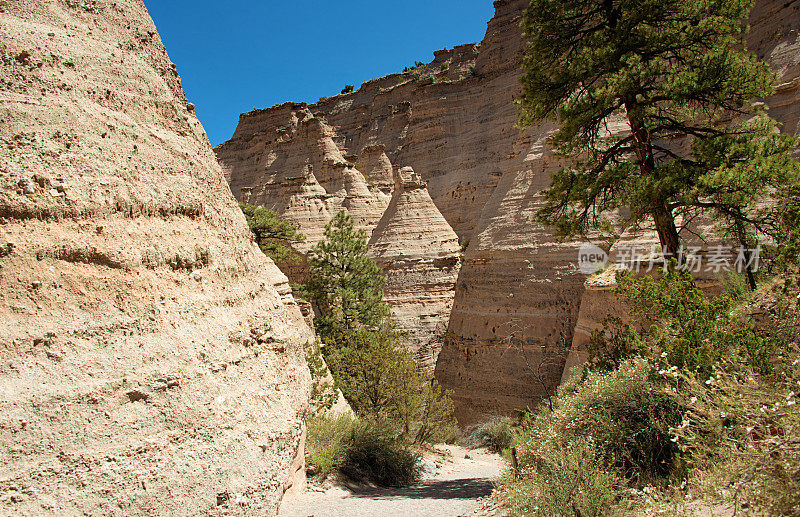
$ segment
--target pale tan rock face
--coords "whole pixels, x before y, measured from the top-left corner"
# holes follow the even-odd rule
[[[310,382],[301,343],[313,337],[291,296],[286,279],[255,246],[200,125],[182,92],[179,78],[141,1],[28,0],[0,2],[0,248],[0,490],[0,513],[39,515],[110,514],[143,515],[274,514],[299,447]]]
[[[458,280],[445,343],[436,365],[436,375],[444,386],[455,390],[457,414],[462,425],[484,419],[486,415],[534,405],[560,382],[576,326],[586,277],[577,270],[578,244],[558,243],[550,231],[534,221],[541,201],[538,195],[560,164],[547,149],[546,138],[553,128],[548,126],[521,131],[515,128],[518,113],[513,101],[520,93],[519,79],[523,48],[519,23],[528,0],[499,0],[494,3],[496,11],[481,45],[464,45],[436,53],[433,62],[411,71],[370,81],[353,93],[337,96],[307,107],[333,129],[332,139],[344,156],[358,156],[359,168],[369,177],[386,177],[386,169],[363,157],[362,149],[380,146],[389,163],[411,166],[426,183],[432,200],[463,243],[469,241]],[[797,133],[798,46],[798,1],[759,0],[754,10],[750,45],[779,69],[780,92],[769,101],[773,114],[791,133]],[[269,111],[245,114],[239,128],[252,135],[277,129]]]
[[[333,139],[335,132],[324,120],[313,116],[304,104],[286,104],[270,109],[244,114],[232,139],[215,149],[225,171],[234,196],[241,201],[276,210],[284,218],[294,223],[307,238],[306,242],[296,246],[299,252],[308,252],[315,243],[322,239],[325,225],[341,210],[346,210],[353,217],[355,225],[371,233],[389,202],[390,196],[374,184],[370,186],[362,173],[348,160]],[[365,149],[365,160],[378,185],[383,184],[385,173],[381,168],[386,166],[380,155]]]
[[[431,199],[424,182],[410,167],[394,171],[394,194],[388,208],[377,226],[369,243],[371,255],[382,268],[386,277],[385,298],[392,308],[392,317],[399,329],[407,334],[406,342],[423,368],[433,370],[440,350],[453,302],[455,285],[460,267],[460,247],[457,236]]]

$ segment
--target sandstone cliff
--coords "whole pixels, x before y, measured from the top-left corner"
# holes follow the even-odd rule
[[[40,515],[272,514],[296,464],[310,382],[301,344],[312,336],[291,296],[285,276],[255,247],[196,116],[141,0],[25,0],[0,3],[0,275],[0,513]]]
[[[560,167],[545,143],[552,128],[547,125],[522,132],[515,128],[518,113],[513,101],[520,93],[519,78],[523,50],[519,25],[527,0],[498,0],[483,42],[436,52],[434,61],[406,72],[366,82],[358,90],[303,107],[331,127],[330,137],[343,156],[359,156],[363,150],[379,148],[390,164],[412,167],[427,183],[431,198],[463,243],[469,242],[456,286],[455,298],[443,349],[437,361],[436,374],[444,386],[454,389],[458,417],[462,424],[536,403],[560,382],[578,318],[586,278],[577,269],[578,244],[557,242],[549,229],[535,223],[534,216],[541,202],[537,194],[549,184],[551,172]],[[800,74],[797,35],[799,1],[758,0],[754,10],[749,44],[779,70],[781,85],[776,96],[769,100],[773,115],[784,124],[784,130],[797,134],[799,105],[796,101]],[[270,110],[243,114],[235,139],[254,139],[279,129]],[[242,162],[230,170],[232,183],[249,168],[247,155],[221,155],[227,163]],[[387,168],[370,159],[369,164],[385,182]]]
[[[234,196],[241,201],[276,210],[286,219],[296,224],[308,240],[296,246],[298,251],[306,252],[322,238],[324,227],[340,210],[348,210],[357,227],[371,232],[388,204],[389,195],[377,186],[368,184],[367,178],[348,161],[340,148],[332,141],[336,133],[325,121],[313,115],[304,104],[290,104],[242,115],[233,138],[215,149],[224,169]],[[365,162],[380,186],[385,182],[380,153],[365,151]]]
[[[385,299],[392,307],[392,316],[400,331],[407,333],[407,342],[422,367],[433,370],[440,350],[453,302],[455,285],[460,267],[460,248],[457,236],[432,201],[425,184],[410,167],[394,171],[394,195],[386,211],[377,226],[369,243],[371,255],[382,268],[386,278]]]

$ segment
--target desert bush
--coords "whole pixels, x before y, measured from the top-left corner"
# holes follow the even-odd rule
[[[397,487],[413,485],[419,481],[421,474],[421,467],[418,456],[411,451],[409,447],[394,438],[392,429],[379,422],[364,420],[355,425],[345,452],[345,457],[340,469],[343,474],[354,481],[370,482],[385,487]]]
[[[717,296],[708,296],[695,285],[690,273],[677,268],[673,266],[661,269],[658,276],[636,276],[628,272],[618,272],[616,294],[627,299],[633,309],[631,316],[636,323],[626,323],[619,319],[606,320],[603,331],[593,331],[589,347],[591,367],[605,371],[618,367],[624,360],[637,356],[647,357],[658,363],[665,359],[670,366],[708,376],[719,358],[733,354],[740,356],[761,372],[767,372],[771,368],[770,357],[774,349],[773,342],[765,338],[751,319],[736,313],[737,299],[727,293]]]
[[[559,393],[553,412],[545,407],[528,425],[520,439],[519,456],[521,464],[536,465],[539,446],[564,446],[584,437],[591,436],[600,457],[625,479],[635,482],[662,478],[672,473],[678,448],[671,440],[670,430],[681,422],[682,408],[665,393],[663,383],[647,360],[639,358],[624,363],[616,370],[607,373],[599,372],[589,373],[584,381],[570,394]]]
[[[420,470],[418,458],[407,445],[395,438],[393,431],[386,423],[365,419],[360,420],[349,414],[334,416],[317,416],[307,419],[308,432],[307,447],[307,461],[321,476],[326,477],[337,471],[353,481],[372,483],[381,486],[406,486],[419,482]]]
[[[766,374],[736,356],[724,357],[707,380],[689,372],[678,376],[683,388],[672,392],[677,401],[688,408],[680,426],[672,430],[689,467],[689,488],[710,499],[725,499],[734,503],[738,512],[758,514],[800,515],[800,413],[798,409],[796,392],[800,392],[800,317],[797,310],[800,306],[796,288],[786,292],[780,281],[755,293],[754,299],[770,309],[762,324],[776,351],[771,357],[772,369]]]
[[[505,506],[515,515],[552,517],[570,515],[590,517],[604,515],[611,508],[615,501],[617,488],[622,482],[597,453],[593,441],[589,438],[577,440],[562,447],[541,449],[534,468],[529,467],[520,480],[516,480],[510,475],[500,481],[499,486]]]
[[[725,360],[710,379],[704,381],[689,375],[685,380],[691,391],[698,394],[687,401],[689,409],[683,422],[675,431],[678,442],[690,464],[688,488],[707,498],[733,501],[738,512],[743,513],[800,516],[800,413],[795,392],[800,384],[800,370],[796,353],[794,361],[778,365],[777,375],[761,376],[747,365]]]
[[[355,418],[349,414],[327,416],[321,415],[313,416],[306,419],[307,431],[307,463],[317,471],[321,476],[326,477],[339,470],[344,463],[349,445],[356,423]]]
[[[681,423],[682,408],[665,390],[665,383],[647,359],[637,358],[625,361],[617,369],[610,372],[587,372],[583,379],[575,380],[561,388],[552,409],[545,405],[523,425],[523,431],[516,440],[518,455],[519,480],[501,485],[501,497],[507,506],[526,515],[601,515],[613,504],[618,490],[625,487],[662,482],[674,473],[679,465],[677,444],[672,439],[671,430]]]
[[[509,417],[498,417],[483,423],[474,425],[466,429],[465,436],[462,442],[468,447],[487,447],[492,451],[498,453],[502,453],[512,446],[515,438],[519,431],[517,426],[518,422],[516,419]]]

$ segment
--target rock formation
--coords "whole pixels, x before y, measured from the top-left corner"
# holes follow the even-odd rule
[[[262,110],[242,115],[233,138],[216,149],[219,160],[225,170],[234,196],[241,201],[276,210],[284,218],[294,223],[307,238],[306,242],[295,247],[305,253],[322,238],[324,227],[340,210],[347,210],[357,226],[371,233],[388,204],[389,196],[374,184],[370,186],[366,178],[333,142],[334,130],[321,119],[312,115],[305,105],[288,103],[268,110]],[[381,156],[365,149],[365,160],[379,185],[385,182]]]
[[[394,171],[394,196],[375,230],[369,243],[371,255],[382,268],[386,278],[385,299],[392,307],[392,316],[400,331],[407,332],[407,344],[414,352],[422,367],[433,370],[441,347],[454,297],[454,289],[460,266],[460,249],[458,238],[431,199],[425,184],[410,167]]]
[[[578,244],[557,242],[550,231],[534,221],[541,200],[538,196],[560,164],[545,145],[552,128],[548,125],[523,131],[516,130],[517,110],[513,102],[520,92],[519,80],[523,49],[519,25],[527,0],[498,0],[494,2],[496,12],[481,43],[436,52],[432,63],[365,83],[356,91],[303,107],[331,127],[330,137],[344,156],[357,156],[365,149],[380,148],[390,164],[412,166],[426,183],[434,203],[464,244],[469,242],[460,272],[444,347],[437,362],[436,375],[445,387],[454,389],[458,418],[464,425],[486,417],[486,413],[501,413],[535,404],[559,384],[572,343],[586,278],[577,270]],[[773,114],[790,133],[797,134],[797,95],[800,73],[797,34],[799,1],[759,0],[753,12],[750,47],[773,63],[780,75],[778,94],[769,100]],[[240,127],[252,134],[272,134],[278,127],[270,110],[244,114]],[[254,161],[241,153],[237,156],[227,155],[226,163],[243,160],[231,173],[232,184]],[[386,168],[364,159],[379,177],[386,178]]]
[[[312,335],[291,296],[286,279],[256,247],[179,80],[141,0],[25,0],[0,3],[0,282],[0,513],[20,515],[273,514],[296,466],[310,381],[301,344]]]

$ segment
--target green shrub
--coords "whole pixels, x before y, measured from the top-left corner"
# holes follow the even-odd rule
[[[348,414],[332,416],[313,416],[306,419],[307,431],[307,464],[316,469],[323,478],[339,470],[345,461],[346,455],[356,423],[355,418]]]
[[[418,456],[412,453],[408,447],[392,437],[392,431],[386,427],[376,422],[364,420],[355,425],[340,470],[344,475],[354,481],[369,482],[386,487],[399,487],[412,485],[420,481],[421,467]]]
[[[326,357],[337,384],[358,415],[370,419],[383,421],[392,428],[394,436],[407,442],[422,443],[434,443],[447,440],[454,432],[455,423],[453,415],[454,407],[449,393],[442,389],[436,381],[420,374],[411,352],[399,345],[397,334],[389,329],[374,331],[362,329],[343,333],[338,342],[346,344],[328,349]]]
[[[728,294],[710,297],[697,287],[689,273],[671,267],[660,270],[659,276],[635,276],[629,272],[618,272],[616,294],[627,299],[633,308],[632,315],[637,324],[626,323],[619,319],[607,320],[603,332],[594,331],[589,346],[590,362],[594,368],[606,370],[617,367],[622,361],[635,356],[649,357],[655,363],[666,361],[667,365],[709,376],[719,358],[733,354],[741,356],[762,373],[771,369],[770,356],[774,347],[749,319],[736,314],[736,299]]]
[[[613,471],[609,470],[602,458],[596,453],[595,444],[591,439],[579,439],[563,447],[543,449],[538,457],[535,468],[531,468],[519,481],[510,476],[503,479],[499,484],[500,492],[505,506],[515,515],[552,517],[570,515],[590,517],[605,515],[616,500],[616,488],[622,482]]]
[[[348,84],[342,89],[341,94],[345,94],[350,93],[354,91],[354,86]]]
[[[520,447],[520,462],[535,462],[537,448],[531,445],[543,438],[545,443],[553,443],[553,435],[561,447],[583,437],[592,437],[600,457],[625,478],[634,482],[651,480],[668,476],[675,465],[677,447],[671,439],[670,429],[680,424],[683,410],[665,391],[663,381],[657,376],[649,362],[643,359],[626,361],[618,370],[607,373],[589,373],[584,381],[573,393],[559,396],[553,411],[544,408],[529,426],[530,430],[523,434],[521,440],[524,446]]]
[[[421,469],[418,458],[407,445],[394,437],[393,429],[385,423],[373,420],[359,420],[350,415],[316,416],[307,419],[308,434],[307,443],[307,461],[321,476],[326,477],[337,471],[353,481],[372,483],[377,485],[390,487],[411,485],[419,481]]]
[[[464,440],[464,444],[469,447],[488,447],[492,452],[501,453],[511,447],[519,431],[516,427],[517,421],[509,417],[502,417],[493,419],[481,424],[474,425],[467,429],[466,436]]]

